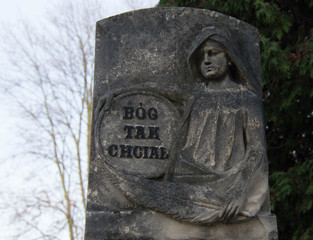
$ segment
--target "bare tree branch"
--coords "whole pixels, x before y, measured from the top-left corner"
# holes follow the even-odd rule
[[[15,210],[15,220],[25,226],[16,237],[28,236],[32,234],[39,239],[56,239],[59,232],[67,230],[69,239],[82,239],[86,205],[86,188],[89,148],[89,143],[91,122],[94,50],[94,32],[95,22],[100,19],[100,4],[96,1],[86,3],[80,0],[78,1],[65,3],[50,12],[48,21],[41,24],[39,30],[24,21],[17,32],[7,31],[9,46],[4,47],[10,59],[11,73],[5,80],[5,88],[6,93],[26,118],[28,124],[32,126],[24,128],[25,150],[34,162],[39,161],[43,164],[52,167],[51,162],[57,171],[56,187],[43,192],[35,192],[22,200],[25,204],[19,208],[15,204],[8,206]],[[55,235],[40,224],[40,219],[45,215],[48,209],[59,214],[54,223],[49,223],[55,227]],[[13,198],[21,200],[16,192]]]

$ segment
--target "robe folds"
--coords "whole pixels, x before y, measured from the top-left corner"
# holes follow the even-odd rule
[[[184,137],[185,142],[180,152],[175,170],[174,179],[175,182],[184,183],[201,186],[206,186],[211,189],[222,198],[225,193],[233,188],[237,188],[242,184],[246,188],[244,204],[242,208],[241,214],[250,217],[255,215],[260,209],[266,197],[268,191],[267,172],[267,167],[264,126],[263,126],[262,103],[257,95],[243,86],[239,86],[235,89],[211,90],[202,82],[189,115],[187,131]]]

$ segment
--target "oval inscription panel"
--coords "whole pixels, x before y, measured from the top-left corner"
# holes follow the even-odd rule
[[[115,168],[126,172],[132,174],[149,178],[155,178],[160,177],[165,173],[169,157],[169,153],[179,124],[180,116],[178,111],[174,104],[165,98],[157,94],[142,92],[131,92],[116,97],[107,111],[100,111],[100,121],[97,127],[96,132],[101,150],[101,155]]]

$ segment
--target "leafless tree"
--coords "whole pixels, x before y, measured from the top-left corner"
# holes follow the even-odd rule
[[[3,207],[14,209],[15,213],[14,221],[19,223],[20,231],[16,234],[15,238],[28,236],[33,238],[50,239],[62,238],[62,234],[69,233],[70,239],[82,239],[86,205],[86,189],[91,123],[94,51],[94,32],[95,22],[100,19],[101,5],[96,1],[80,1],[68,1],[61,5],[57,5],[47,14],[48,20],[44,22],[40,22],[36,25],[22,22],[20,27],[5,31],[5,42],[9,45],[4,46],[10,61],[6,76],[2,76],[4,83],[5,93],[16,105],[20,112],[22,112],[25,124],[21,131],[24,139],[22,155],[17,156],[35,166],[41,166],[37,170],[40,178],[49,183],[48,187],[44,184],[38,184],[21,192],[12,192],[7,198]]]

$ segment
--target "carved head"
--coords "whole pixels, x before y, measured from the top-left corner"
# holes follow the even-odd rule
[[[229,72],[229,66],[231,63],[227,55],[220,44],[216,42],[212,41],[205,41],[201,46],[199,50],[198,56],[199,60],[198,64],[202,75],[205,80],[220,79],[227,73]]]
[[[251,81],[251,74],[248,70],[245,61],[240,53],[240,49],[234,41],[231,35],[227,30],[219,28],[215,26],[210,26],[203,29],[201,33],[197,37],[192,44],[189,50],[188,63],[189,69],[193,76],[197,82],[207,82],[213,80],[217,80],[227,73],[228,73],[232,81],[243,85],[248,86]]]

